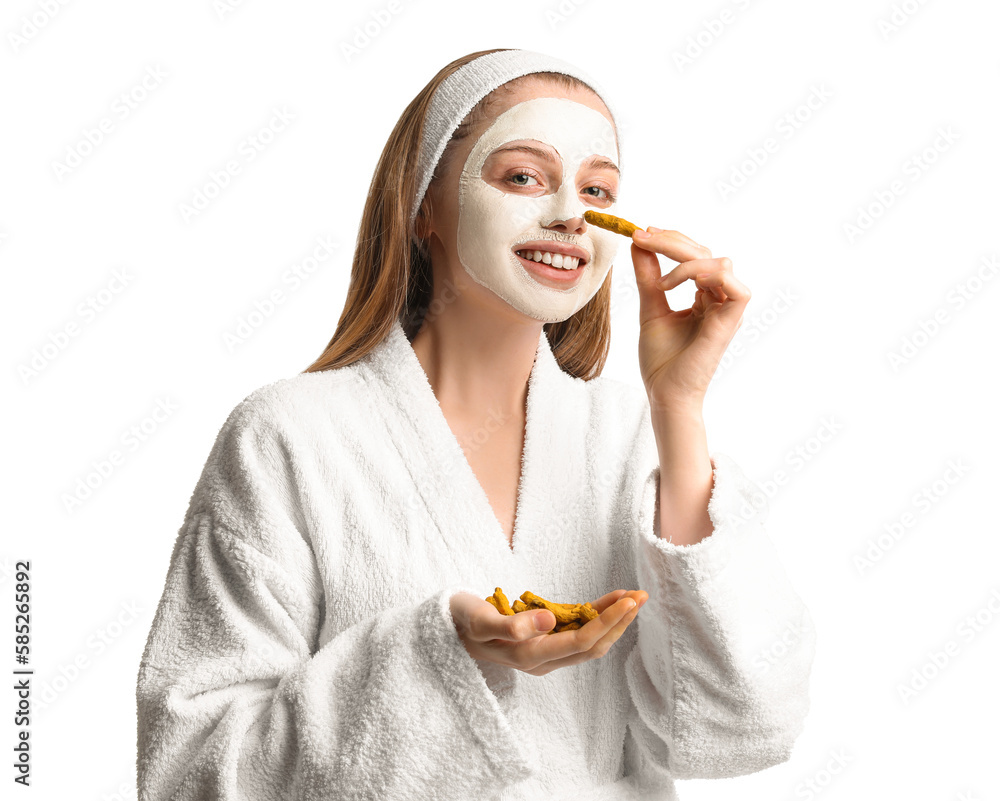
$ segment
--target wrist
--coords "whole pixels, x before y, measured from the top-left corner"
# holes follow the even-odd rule
[[[655,423],[656,419],[669,420],[695,420],[703,418],[704,403],[702,397],[689,397],[675,398],[650,395],[649,399],[650,411]]]

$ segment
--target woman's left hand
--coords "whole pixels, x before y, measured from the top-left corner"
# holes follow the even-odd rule
[[[700,409],[709,384],[726,349],[742,322],[744,311],[751,296],[750,290],[733,276],[731,260],[727,258],[712,258],[711,252],[680,232],[649,227],[647,238],[640,237],[641,231],[634,232],[631,252],[639,293],[640,315],[639,361],[644,384],[653,408]],[[689,279],[695,280],[697,289],[691,308],[675,311],[670,308],[664,293]],[[680,263],[661,278],[657,253]]]

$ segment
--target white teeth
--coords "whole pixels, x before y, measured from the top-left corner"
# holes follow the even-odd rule
[[[571,270],[576,269],[579,265],[580,259],[575,257],[554,253],[548,251],[530,250],[519,250],[515,253],[524,258],[550,265],[556,268]]]

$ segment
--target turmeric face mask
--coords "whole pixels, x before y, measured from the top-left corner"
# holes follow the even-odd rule
[[[618,165],[616,138],[612,124],[601,112],[566,98],[541,97],[519,103],[498,116],[473,146],[459,178],[457,250],[460,263],[474,280],[529,317],[545,322],[565,321],[590,301],[604,282],[621,241],[615,234],[583,221],[584,210],[613,210],[610,194],[618,191],[615,169],[595,167],[595,159]],[[513,150],[509,147],[533,147],[542,154]]]

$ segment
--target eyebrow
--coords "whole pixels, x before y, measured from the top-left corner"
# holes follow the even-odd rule
[[[502,152],[524,152],[534,155],[543,160],[550,162],[555,162],[556,158],[548,151],[529,145],[512,145],[502,146],[493,151],[491,155]],[[617,165],[605,158],[600,156],[591,156],[583,162],[598,168],[603,168],[610,169],[620,175],[620,171]]]

